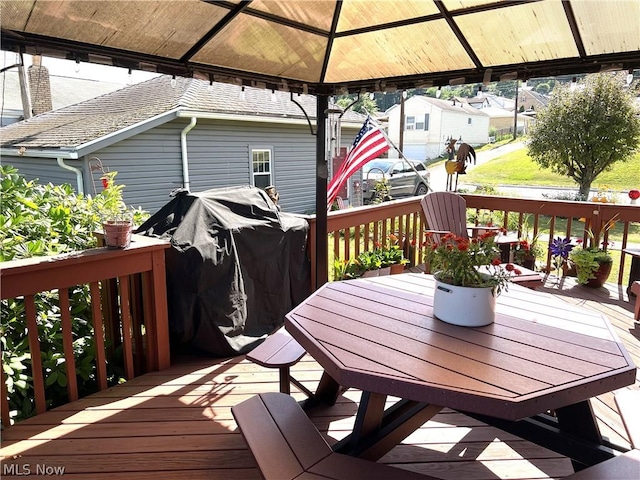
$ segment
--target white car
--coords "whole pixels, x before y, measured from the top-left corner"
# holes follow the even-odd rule
[[[429,190],[430,174],[423,163],[416,160],[409,160],[411,166],[404,159],[377,159],[367,163],[363,168],[363,177],[362,185],[363,199],[364,203],[370,203],[375,197],[376,192],[375,187],[379,181],[386,180],[389,187],[389,196],[393,199],[409,196],[418,195],[425,195]]]

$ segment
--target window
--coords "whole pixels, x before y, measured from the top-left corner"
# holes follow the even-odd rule
[[[414,116],[405,116],[405,130],[429,130],[429,115],[428,113],[424,115],[424,120],[418,119]]]
[[[252,163],[251,178],[251,182],[253,186],[263,189],[268,186],[273,184],[272,173],[272,153],[271,149],[257,148],[251,148],[251,159]]]
[[[414,116],[406,116],[405,121],[405,130],[412,130],[416,129],[415,118]]]

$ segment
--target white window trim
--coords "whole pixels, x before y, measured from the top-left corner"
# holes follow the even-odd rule
[[[416,124],[415,118],[417,118],[413,115],[406,115],[405,118],[405,130],[415,130],[415,122]],[[409,123],[409,119],[413,119],[413,121]]]
[[[268,174],[254,174],[254,169],[253,160],[254,152],[258,151],[262,151],[269,152],[269,180],[266,186],[274,184],[274,150],[272,146],[267,146],[249,145],[249,165],[250,183],[252,186],[256,186],[255,177],[266,177]]]

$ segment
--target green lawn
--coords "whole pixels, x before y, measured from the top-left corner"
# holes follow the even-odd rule
[[[469,170],[464,179],[465,183],[494,186],[499,185],[555,186],[577,188],[577,184],[568,178],[554,173],[537,165],[527,154],[528,149],[524,148],[489,161]],[[625,192],[633,188],[640,188],[640,181],[637,174],[640,170],[640,152],[628,161],[615,163],[612,169],[598,176],[592,187]]]

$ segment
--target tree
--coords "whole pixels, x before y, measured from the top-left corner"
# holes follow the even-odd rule
[[[555,172],[573,179],[578,185],[581,198],[587,198],[593,181],[603,172],[611,169],[616,162],[625,161],[633,155],[640,142],[640,119],[635,112],[633,100],[625,81],[626,75],[603,73],[588,76],[572,88],[570,84],[556,86],[551,100],[545,109],[538,112],[536,121],[530,133],[531,139],[528,146],[529,154],[536,163]]]
[[[378,112],[378,107],[375,100],[370,99],[368,94],[364,94],[359,96],[360,98],[351,108],[353,111],[364,114],[372,114]],[[342,108],[347,108],[355,99],[357,95],[343,95],[336,100],[336,104]]]
[[[540,94],[545,95],[546,95],[551,91],[551,87],[549,83],[540,83],[535,86],[535,91]]]

